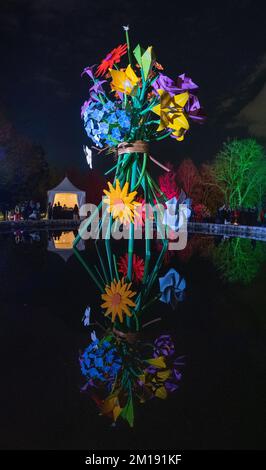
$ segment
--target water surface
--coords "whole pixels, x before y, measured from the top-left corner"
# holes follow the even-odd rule
[[[95,311],[99,302],[96,290],[83,268],[72,254],[69,244],[74,234],[49,233],[43,232],[19,233],[0,236],[1,368],[1,412],[0,448],[5,449],[222,449],[265,448],[266,344],[266,328],[265,243],[236,239],[228,240],[198,235],[192,236],[186,250],[170,257],[162,272],[174,267],[187,281],[186,298],[175,311],[159,302],[153,307],[150,316],[163,318],[147,333],[155,337],[163,333],[170,333],[175,341],[177,355],[186,355],[186,364],[180,389],[165,400],[155,400],[136,406],[135,428],[130,429],[122,422],[115,427],[110,426],[109,420],[99,416],[95,404],[79,390],[84,382],[80,373],[78,358],[79,353],[89,342],[89,330],[82,325],[81,318],[88,303]],[[97,258],[93,246],[89,244],[86,254],[93,264]]]

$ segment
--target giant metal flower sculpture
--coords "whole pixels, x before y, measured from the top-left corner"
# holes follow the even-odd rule
[[[169,242],[157,222],[162,242],[162,248],[159,256],[152,256],[152,237],[155,224],[159,219],[164,220],[166,197],[152,176],[151,167],[154,163],[165,169],[150,153],[149,143],[171,137],[182,140],[189,128],[189,120],[202,122],[203,116],[199,100],[193,93],[199,87],[183,73],[174,80],[158,71],[164,68],[157,63],[152,46],[144,48],[138,45],[131,51],[127,25],[125,26],[126,44],[113,49],[100,64],[95,74],[95,66],[88,67],[83,71],[90,79],[89,96],[82,108],[82,117],[87,135],[94,144],[100,156],[104,151],[107,155],[114,154],[105,175],[113,173],[112,181],[104,191],[103,201],[108,209],[97,223],[96,251],[100,262],[93,266],[78,252],[78,244],[83,235],[87,236],[89,226],[97,220],[102,203],[82,224],[74,244],[74,252],[101,292],[102,308],[105,316],[102,320],[105,331],[104,338],[85,352],[81,359],[82,371],[87,380],[87,386],[103,414],[110,416],[115,422],[119,416],[133,426],[134,419],[134,394],[141,402],[153,397],[163,398],[176,389],[180,380],[179,363],[172,356],[174,348],[169,338],[164,335],[149,352],[150,345],[141,345],[138,334],[143,327],[142,320],[151,303],[160,297],[162,301],[174,305],[183,298],[185,282],[178,274],[170,273],[160,279],[161,296],[153,290],[161,269]],[[109,216],[108,235],[122,223],[127,225],[128,247],[126,255],[117,260],[117,246],[113,249],[114,243],[104,232],[103,227],[107,211]],[[136,254],[137,238],[142,229],[145,236],[140,258]],[[98,249],[97,241],[105,237],[105,254]],[[131,281],[138,286],[138,292],[133,291]],[[120,65],[120,60],[127,53],[127,59]],[[97,388],[100,395],[95,397]],[[136,232],[137,224],[141,230]],[[181,203],[180,197],[176,203]]]

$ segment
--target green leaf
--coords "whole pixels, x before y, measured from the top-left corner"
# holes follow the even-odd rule
[[[123,409],[120,416],[124,418],[128,422],[131,427],[133,427],[134,421],[134,415],[133,402],[132,398],[130,398],[127,403],[125,407]]]
[[[142,50],[140,45],[138,44],[134,50],[133,53],[139,65],[142,66],[142,59],[141,61],[142,55]]]
[[[151,46],[149,47],[148,47],[142,56],[141,61],[145,79],[146,81],[149,74],[152,62],[152,46]]]

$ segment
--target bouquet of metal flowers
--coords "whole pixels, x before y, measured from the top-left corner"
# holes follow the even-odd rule
[[[152,47],[144,48],[138,45],[132,50],[130,43],[128,27],[124,27],[127,42],[112,50],[99,64],[86,67],[83,72],[90,80],[89,97],[82,107],[81,114],[86,132],[100,158],[105,152],[111,163],[106,173],[113,176],[104,192],[102,202],[82,224],[74,244],[76,255],[98,288],[100,296],[100,309],[105,320],[105,328],[110,332],[99,342],[93,342],[81,357],[82,371],[88,380],[87,385],[94,390],[98,387],[109,393],[99,404],[103,413],[124,416],[131,425],[133,421],[132,400],[134,391],[142,402],[148,396],[166,397],[173,376],[177,377],[173,363],[170,367],[168,361],[171,355],[143,356],[136,345],[132,346],[129,337],[142,329],[143,316],[153,301],[158,300],[174,305],[183,298],[185,282],[175,270],[170,270],[165,276],[160,278],[160,288],[154,290],[168,246],[168,240],[162,226],[158,221],[163,219],[167,198],[151,175],[150,168],[153,164],[163,165],[150,155],[149,143],[171,137],[181,142],[189,129],[189,121],[202,122],[204,118],[200,104],[195,92],[198,87],[187,75],[181,74],[174,80],[164,74],[163,67],[157,61]],[[95,246],[99,262],[93,268],[78,250],[78,244],[96,220]],[[127,251],[117,258],[117,244],[112,248],[111,237],[116,230],[120,230],[121,224],[127,232]],[[153,236],[154,225],[156,223],[162,246],[161,252],[152,260],[151,240]],[[136,231],[137,227],[145,237],[140,252],[136,253]],[[104,249],[100,250],[96,242],[104,237]],[[99,219],[99,210],[103,211]]]

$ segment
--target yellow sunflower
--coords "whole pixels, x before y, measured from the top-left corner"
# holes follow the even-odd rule
[[[112,321],[113,323],[118,315],[120,322],[123,322],[123,313],[130,317],[132,315],[128,307],[134,307],[137,305],[130,299],[137,293],[131,290],[130,290],[132,283],[126,283],[123,277],[121,281],[114,280],[109,287],[107,284],[105,288],[105,293],[101,295],[101,296],[104,301],[104,303],[100,306],[107,309],[105,315],[106,316],[112,313]]]
[[[134,221],[134,210],[137,216],[138,215],[134,208],[140,205],[140,203],[133,200],[138,191],[128,192],[129,185],[127,181],[121,190],[120,184],[117,178],[115,189],[109,181],[108,183],[109,191],[104,190],[105,195],[104,202],[109,206],[108,210],[112,215],[114,219],[119,219],[121,223],[128,223]]]

